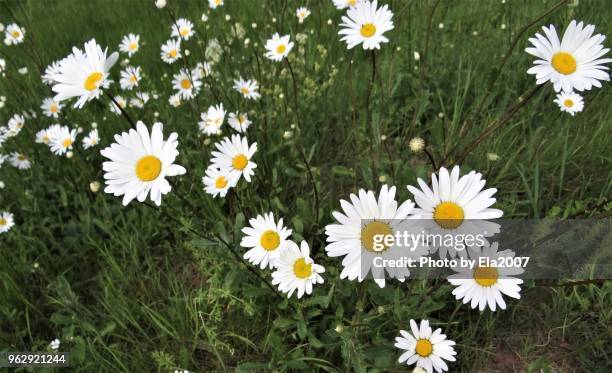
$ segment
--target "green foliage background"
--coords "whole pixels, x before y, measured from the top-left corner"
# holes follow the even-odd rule
[[[17,224],[11,232],[0,236],[0,349],[18,351],[46,350],[50,339],[61,338],[63,350],[72,352],[74,371],[234,371],[262,370],[402,371],[393,343],[399,329],[407,329],[409,319],[427,318],[457,343],[458,361],[450,370],[546,370],[607,371],[612,367],[610,346],[611,304],[609,284],[559,287],[530,283],[504,313],[478,312],[459,305],[445,280],[418,280],[389,284],[384,288],[339,280],[340,260],[325,257],[323,227],[332,221],[331,211],[339,208],[339,200],[361,188],[379,190],[382,180],[397,187],[401,201],[411,197],[405,187],[433,171],[425,154],[411,154],[407,145],[412,136],[423,137],[438,164],[452,165],[473,140],[535,88],[535,79],[525,73],[533,59],[523,51],[529,37],[543,25],[554,24],[561,31],[573,18],[594,24],[598,33],[612,35],[608,0],[580,1],[577,7],[564,4],[525,31],[500,71],[501,60],[523,27],[555,6],[555,1],[386,1],[394,13],[395,29],[387,34],[390,40],[376,55],[376,79],[371,86],[372,56],[359,48],[347,51],[337,34],[341,13],[328,1],[227,1],[224,7],[211,12],[206,2],[169,0],[168,9],[158,10],[151,1],[89,0],[1,0],[0,23],[16,22],[26,28],[26,43],[15,47],[0,46],[0,57],[7,59],[6,77],[0,78],[0,94],[9,97],[0,115],[3,124],[15,113],[35,108],[52,93],[39,79],[40,69],[92,38],[113,51],[127,32],[139,33],[145,44],[130,61],[145,71],[142,89],[160,95],[142,109],[128,108],[131,115],[150,125],[157,119],[179,134],[179,163],[188,169],[158,210],[135,202],[126,207],[109,194],[89,192],[89,182],[102,180],[100,149],[85,151],[77,147],[74,158],[56,157],[34,141],[35,132],[55,122],[39,113],[2,152],[22,150],[33,159],[33,168],[21,172],[5,164],[0,170],[6,188],[0,191],[0,209],[13,211]],[[461,165],[464,173],[478,169],[497,190],[498,206],[511,218],[609,216],[611,188],[611,91],[608,83],[585,94],[585,111],[572,117],[557,110],[551,85],[543,88],[511,119],[467,156]],[[293,240],[307,239],[318,262],[326,266],[325,283],[303,300],[281,299],[235,258],[245,220],[268,211],[283,217],[293,230]],[[203,191],[201,181],[212,147],[198,132],[199,113],[220,100],[229,111],[247,110],[254,123],[248,131],[249,140],[258,142],[256,181],[242,185],[224,199],[212,199]],[[194,21],[200,36],[187,42],[189,64],[204,60],[206,45],[215,37],[223,47],[222,61],[213,67],[214,74],[196,100],[174,109],[168,105],[172,77],[184,62],[167,65],[159,59],[159,47],[169,36],[172,21],[168,11]],[[129,128],[123,118],[109,112],[105,97],[82,110],[64,109],[61,123],[88,128],[97,121],[104,148],[114,134]],[[291,77],[286,65],[263,59],[263,44],[274,32],[309,35],[304,45],[299,43],[289,57],[297,78],[298,132]],[[231,88],[233,79],[241,75],[261,82],[262,100],[245,102]],[[312,166],[320,201],[318,222],[313,188],[299,153],[302,147]],[[295,8],[308,5],[313,15],[298,25]],[[236,36],[236,21],[244,26],[249,43]],[[114,67],[112,93],[118,94],[119,66]],[[489,161],[486,153],[498,153],[499,161]],[[23,65],[29,68],[27,76],[16,73]],[[199,19],[204,11],[210,17],[205,24]]]

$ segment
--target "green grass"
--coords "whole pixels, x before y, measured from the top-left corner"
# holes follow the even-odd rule
[[[167,10],[157,10],[150,1],[122,0],[0,1],[0,23],[16,22],[26,28],[26,43],[15,47],[0,46],[0,57],[7,60],[6,76],[0,79],[0,94],[8,97],[0,113],[1,125],[18,111],[37,109],[38,119],[28,119],[21,134],[4,145],[2,152],[21,150],[33,159],[33,168],[22,172],[4,163],[0,176],[7,186],[0,191],[0,209],[15,213],[17,226],[0,237],[0,350],[24,351],[45,350],[52,339],[61,338],[63,350],[72,352],[74,371],[217,371],[249,370],[402,371],[393,339],[411,318],[427,318],[457,343],[458,359],[450,371],[608,371],[612,368],[611,333],[611,284],[558,287],[527,282],[520,301],[510,301],[507,311],[479,313],[457,303],[446,280],[412,280],[402,284],[392,281],[384,288],[340,280],[341,262],[324,254],[324,226],[332,222],[331,211],[340,209],[339,200],[360,188],[379,190],[382,181],[397,186],[400,200],[411,198],[405,186],[433,171],[425,154],[410,154],[407,141],[416,136],[424,138],[437,164],[453,165],[473,140],[534,88],[535,79],[525,73],[533,59],[523,51],[529,38],[540,26],[554,23],[559,31],[574,18],[596,25],[597,32],[612,35],[608,0],[582,0],[576,8],[564,5],[526,31],[498,75],[502,58],[521,29],[556,4],[552,1],[441,1],[429,21],[435,1],[386,1],[394,12],[395,29],[376,56],[376,77],[366,106],[371,77],[371,55],[358,48],[348,52],[336,33],[341,14],[327,1],[228,1],[223,8],[209,12],[206,1],[168,1],[174,16],[192,19],[201,35],[187,43],[190,64],[201,61],[208,41],[215,37],[223,46],[222,62],[214,66],[215,75],[196,100],[174,109],[167,104],[171,77],[182,64],[166,65],[159,58],[159,47],[168,37],[172,21]],[[52,94],[39,80],[40,69],[92,38],[113,51],[127,32],[139,33],[146,44],[130,61],[144,69],[143,90],[160,94],[142,109],[128,108],[131,115],[151,125],[157,119],[180,136],[178,163],[188,168],[158,210],[133,202],[125,208],[118,197],[89,191],[89,182],[103,180],[100,151],[76,148],[74,158],[54,157],[45,146],[33,143],[35,132],[54,123],[38,111],[42,99]],[[511,119],[472,151],[461,164],[464,173],[478,169],[498,191],[497,205],[509,218],[576,217],[609,216],[612,191],[610,121],[612,92],[606,84],[585,94],[585,110],[574,117],[558,111],[551,86],[544,87]],[[228,247],[199,236],[219,235],[237,250],[245,220],[269,210],[283,217],[293,230],[293,240],[307,239],[318,262],[326,266],[325,283],[303,299],[282,300],[234,258]],[[247,110],[254,123],[247,136],[258,143],[256,178],[222,200],[209,198],[200,185],[213,146],[198,134],[199,113],[219,100],[230,110]],[[123,118],[108,112],[106,98],[90,103],[82,110],[65,108],[61,122],[87,129],[97,121],[103,146],[110,144],[113,135],[128,128]],[[292,81],[286,66],[263,59],[263,43],[275,32],[309,34],[305,45],[296,45],[290,60],[296,73],[301,131],[297,133]],[[263,97],[257,102],[244,102],[230,88],[238,75],[259,80]],[[298,150],[302,146],[313,169],[320,201],[318,223],[313,189]],[[300,26],[293,12],[302,3],[311,7],[312,15]],[[242,23],[251,44],[235,38],[234,22]],[[112,92],[118,94],[119,66],[114,67]],[[499,161],[489,161],[486,153],[498,153]],[[30,70],[25,77],[16,71],[24,65]],[[176,196],[180,193],[190,199],[192,207]],[[206,24],[199,20],[203,12],[210,13]],[[283,132],[291,130],[294,137],[284,140]],[[270,272],[255,270],[268,279]]]

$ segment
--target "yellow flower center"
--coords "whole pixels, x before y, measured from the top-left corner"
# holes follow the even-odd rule
[[[188,80],[190,79],[183,79],[181,82],[181,87],[184,89],[190,89],[191,87],[192,86],[190,81]]]
[[[238,118],[239,123],[243,124],[242,123],[246,120],[245,119],[243,115],[239,115]]]
[[[482,267],[478,267],[474,269],[473,273],[473,277],[477,284],[483,287],[489,287],[497,283],[498,276],[499,277],[497,269],[493,267],[484,266]]]
[[[248,95],[250,91],[249,90],[249,89],[245,87],[241,87],[243,88],[240,88],[240,92],[244,95]]]
[[[277,249],[280,244],[280,237],[278,233],[272,230],[267,230],[261,235],[260,239],[260,243],[263,248],[267,251],[273,251]]]
[[[190,30],[187,28],[181,28],[180,31],[180,35],[183,36],[183,37],[188,35]]]
[[[21,34],[19,31],[13,31],[12,34],[13,38],[19,38]]]
[[[451,202],[441,202],[435,209],[433,214],[435,222],[441,227],[445,229],[456,229],[461,225],[464,218],[464,212],[462,208],[455,203]]]
[[[422,357],[427,357],[431,354],[433,350],[433,346],[431,342],[427,339],[418,339],[416,345],[416,353]]]
[[[50,109],[49,109],[51,113],[56,113],[58,112],[58,108],[57,104],[53,103],[50,105]]]
[[[312,273],[312,265],[306,263],[304,258],[300,258],[294,262],[293,269],[295,276],[300,279],[305,279],[309,277]]]
[[[68,148],[69,147],[73,144],[73,140],[70,138],[68,138],[64,140],[62,144],[64,148]]]
[[[248,163],[248,158],[243,154],[239,154],[232,159],[232,165],[234,169],[242,171],[244,169],[245,169]]]
[[[17,156],[17,159],[21,161],[25,161],[27,159],[25,155],[24,155],[21,154]]]
[[[575,58],[571,54],[564,52],[560,52],[555,54],[552,58],[552,65],[555,70],[560,73],[566,75],[573,74],[576,70],[577,64]]]
[[[215,187],[218,189],[222,189],[226,187],[228,183],[227,179],[223,176],[219,176],[216,180],[215,183]]]
[[[566,107],[570,108],[574,106],[574,102],[570,99],[566,99],[563,103],[565,107]]]
[[[150,181],[154,180],[158,177],[161,172],[162,163],[157,157],[150,155],[142,157],[137,163],[136,166],[136,174],[138,178],[142,181]]]
[[[135,83],[137,82],[137,78],[136,75],[131,75],[129,80],[130,80],[131,83]]]
[[[5,218],[1,218],[0,216],[0,226],[4,226],[7,225],[7,220]]]
[[[347,2],[349,6],[355,6],[357,1],[358,0],[348,0]]]
[[[44,135],[42,138],[43,143],[47,144],[50,140],[49,136],[48,135]]]
[[[362,25],[360,32],[362,36],[367,38],[371,37],[375,34],[376,30],[376,28],[373,23],[369,23]]]
[[[214,3],[217,5],[221,5],[221,4],[223,0],[214,0]]]
[[[276,50],[277,53],[279,54],[283,54],[285,52],[286,48],[287,47],[283,44],[280,45],[279,44]]]
[[[84,84],[85,89],[89,91],[92,91],[98,88],[99,84],[103,77],[103,74],[100,72],[94,72],[87,77]]]
[[[173,50],[172,50],[167,53],[169,57],[176,58],[177,56],[177,50],[175,49]]]
[[[387,245],[382,244],[382,241],[378,241],[383,245],[382,249],[376,250],[374,242],[376,236],[386,236],[392,234],[392,230],[389,224],[378,221],[372,221],[362,228],[361,234],[361,238],[362,246],[367,250],[375,253],[384,251],[388,249]]]
[[[137,43],[133,42],[129,45],[128,49],[132,51],[137,49],[138,46]]]

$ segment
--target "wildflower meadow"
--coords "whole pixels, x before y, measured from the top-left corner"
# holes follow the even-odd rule
[[[608,372],[612,370],[612,215],[612,92],[610,85],[612,19],[608,0],[0,0],[0,301],[0,367],[18,371],[133,372]]]

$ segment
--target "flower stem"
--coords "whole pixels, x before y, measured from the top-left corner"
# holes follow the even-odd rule
[[[312,186],[315,200],[315,223],[314,227],[318,226],[319,220],[319,206],[320,206],[318,190],[311,168],[310,164],[304,150],[303,146],[301,144],[297,146],[298,152],[306,168],[308,177]],[[292,78],[293,86],[294,105],[294,109],[296,117],[297,127],[301,136],[301,126],[297,93],[297,82],[291,65],[288,59],[286,57],[285,59]]]
[[[136,125],[135,123],[126,111],[123,109],[112,95],[106,91],[103,90],[103,91],[115,105],[117,107],[133,129],[136,129]]]

